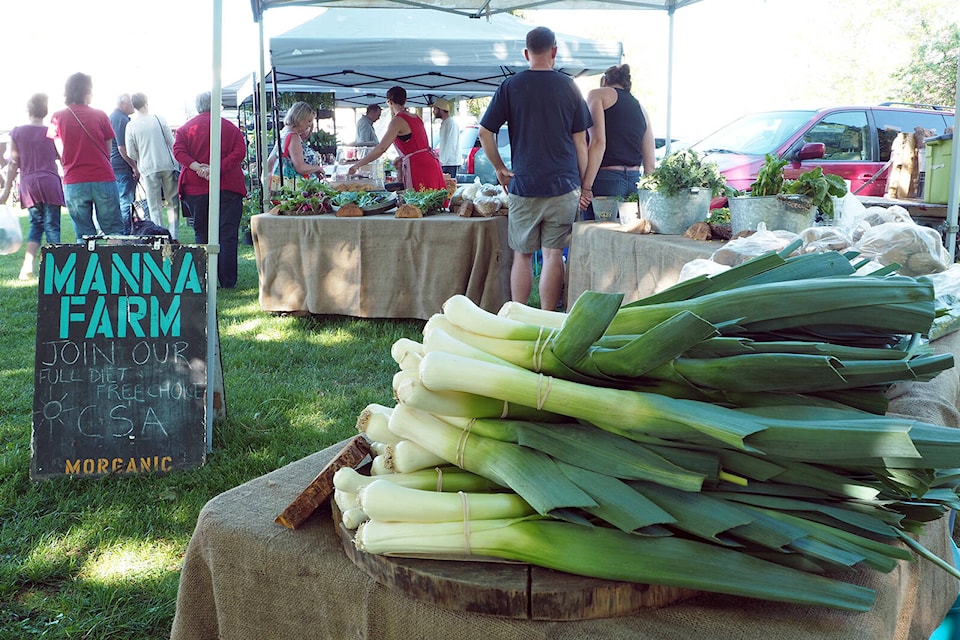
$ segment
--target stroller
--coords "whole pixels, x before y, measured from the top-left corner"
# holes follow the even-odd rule
[[[136,192],[136,196],[131,209],[131,224],[132,234],[136,236],[154,238],[160,235],[169,242],[174,242],[172,235],[168,229],[157,224],[150,219],[145,191],[142,185],[138,181]]]

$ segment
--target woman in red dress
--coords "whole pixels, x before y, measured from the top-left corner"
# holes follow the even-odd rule
[[[386,92],[386,101],[393,117],[386,132],[379,143],[368,153],[348,170],[351,175],[360,167],[369,163],[378,158],[393,144],[399,155],[399,161],[405,189],[423,190],[428,189],[445,189],[446,187],[439,161],[429,142],[423,122],[419,118],[408,112],[405,106],[406,98],[406,90],[399,86],[393,86]]]

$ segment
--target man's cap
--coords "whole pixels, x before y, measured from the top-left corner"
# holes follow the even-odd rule
[[[451,105],[449,101],[445,99],[441,98],[435,101],[432,106],[441,110],[449,112],[451,111]]]

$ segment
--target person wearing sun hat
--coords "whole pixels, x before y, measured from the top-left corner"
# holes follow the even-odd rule
[[[442,171],[452,178],[456,178],[461,159],[459,148],[459,128],[455,120],[450,114],[452,107],[448,100],[440,98],[432,104],[434,117],[441,120],[439,135],[439,155]]]

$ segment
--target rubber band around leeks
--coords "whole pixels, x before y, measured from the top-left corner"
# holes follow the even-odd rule
[[[473,425],[475,423],[475,419],[471,419],[463,429],[457,441],[456,454],[456,458],[455,462],[458,467],[464,468],[464,450]]]
[[[545,376],[541,373],[538,378],[537,389],[537,402],[536,406],[537,410],[543,410],[546,401],[549,395],[552,385],[552,377],[548,376]],[[544,387],[544,380],[546,380],[546,384]]]

